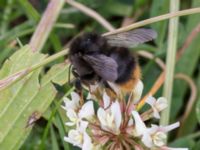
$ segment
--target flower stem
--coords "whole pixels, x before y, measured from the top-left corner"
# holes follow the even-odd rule
[[[169,124],[171,104],[172,92],[173,88],[174,70],[175,66],[175,62],[177,46],[178,28],[178,17],[174,18],[171,18],[169,22],[168,42],[167,54],[166,63],[166,76],[164,86],[164,94],[163,92],[164,97],[166,97],[168,101],[168,106],[166,110],[162,112],[160,123],[161,125],[165,125]],[[178,0],[171,0],[170,3],[170,12],[172,13],[176,13],[179,9],[179,5],[180,1]]]

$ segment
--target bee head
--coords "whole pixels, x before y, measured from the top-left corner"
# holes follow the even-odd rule
[[[70,48],[70,53],[71,55],[75,54],[80,53],[84,55],[85,54],[91,54],[100,53],[101,49],[102,51],[106,45],[106,40],[101,36],[95,33],[86,33],[78,37],[71,43]]]

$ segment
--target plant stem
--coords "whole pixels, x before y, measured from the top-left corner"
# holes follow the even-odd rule
[[[31,48],[33,52],[38,51],[40,51],[45,43],[52,29],[57,18],[58,17],[61,10],[64,4],[64,0],[51,0],[48,5],[36,29],[36,30],[33,35],[29,44],[30,44]]]
[[[114,31],[114,27],[105,19],[99,14],[95,11],[87,7],[82,4],[72,0],[66,0],[67,3],[74,7],[78,9],[87,15],[93,18],[98,22],[109,31]]]
[[[178,28],[178,17],[170,19],[169,24],[168,41],[167,55],[166,62],[166,76],[164,86],[164,97],[166,97],[168,101],[168,105],[167,109],[164,110],[166,111],[163,111],[160,122],[161,125],[165,125],[169,124],[171,104],[172,92],[173,88],[174,70],[175,66],[175,62],[177,46]],[[170,3],[170,12],[173,13],[177,13],[175,12],[179,10],[179,0],[171,0]]]
[[[31,72],[43,66],[44,66],[49,63],[61,57],[66,55],[67,53],[68,55],[68,49],[64,49],[66,50],[63,50],[51,56],[50,56],[40,63],[35,65],[31,67]]]
[[[148,19],[135,23],[125,27],[119,28],[116,30],[109,32],[103,34],[103,36],[106,36],[116,34],[123,32],[124,32],[135,29],[136,28],[144,26],[150,24],[161,21],[172,18],[182,16],[189,15],[197,13],[200,13],[200,8],[191,8],[193,9],[182,10],[184,11],[173,12],[163,15],[162,15]]]
[[[25,76],[39,68],[46,65],[47,64],[67,54],[68,53],[68,49],[64,49],[66,50],[61,51],[58,53],[48,57],[48,58],[45,59],[41,62],[37,64],[30,67],[28,67],[20,71],[5,78],[1,80],[0,81],[0,91],[2,91],[9,87],[21,79]]]

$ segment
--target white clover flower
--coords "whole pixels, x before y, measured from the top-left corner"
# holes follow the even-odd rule
[[[178,127],[179,127],[180,123],[178,122],[168,126],[162,127],[164,126],[151,125],[151,128],[147,128],[145,124],[141,118],[138,112],[136,111],[132,111],[132,115],[134,119],[135,123],[135,125],[134,136],[141,137],[141,141],[143,142],[146,147],[151,148],[156,147],[160,147],[165,146],[165,142],[167,138],[167,137],[166,133]]]
[[[84,118],[88,120],[91,120],[93,118],[94,114],[94,112],[93,101],[90,101],[86,102],[81,108],[80,101],[80,97],[77,93],[73,92],[71,94],[71,99],[73,100],[71,100],[66,97],[64,97],[64,101],[65,105],[61,107],[63,107],[66,111],[66,114],[69,119],[69,122],[64,123],[68,126],[72,126],[76,125]]]
[[[164,127],[163,126],[151,125],[151,128],[147,128],[147,129],[144,133],[143,131],[142,141],[144,144],[146,146],[150,148],[155,147],[160,147],[165,146],[165,144],[167,137],[166,133],[178,127],[179,127],[180,123],[178,122],[175,123]]]
[[[64,106],[61,107],[67,111],[70,109],[75,110],[75,111],[79,109],[80,105],[80,97],[77,93],[73,92],[71,94],[71,100],[66,97],[63,98],[64,102]]]
[[[138,112],[136,111],[132,111],[132,115],[134,119],[135,123],[135,124],[134,136],[138,137],[136,136],[142,136],[143,135],[147,132],[147,128],[145,124],[141,118]]]
[[[104,92],[103,95],[103,99],[104,107],[103,105],[104,109],[105,109],[109,107],[111,103],[110,97],[108,96],[106,92]]]
[[[149,96],[146,101],[146,103],[147,103],[152,107],[153,111],[153,116],[158,119],[160,118],[160,116],[159,112],[163,110],[168,106],[166,98],[162,97],[158,98],[158,99],[157,101],[154,97],[150,96]]]
[[[79,147],[83,149],[81,150],[93,150],[92,146],[93,148],[93,146],[90,136],[87,134],[86,129],[88,125],[88,122],[82,121],[81,120],[80,125],[77,129],[73,129],[69,131],[68,136],[69,137],[64,137],[64,139],[65,141],[70,143],[74,145],[74,146],[78,146]]]
[[[65,123],[67,126],[71,126],[76,125],[83,119],[90,120],[93,118],[94,114],[94,112],[93,101],[89,101],[85,103],[78,112],[76,112],[72,109],[68,109],[67,112],[67,117],[68,117],[70,121]]]
[[[77,124],[80,120],[76,112],[72,109],[68,109],[66,113],[68,118],[70,121],[65,123],[65,125],[69,126],[73,126]]]
[[[112,103],[110,107],[107,109],[106,110],[102,108],[99,108],[97,112],[97,115],[101,125],[101,128],[107,131],[109,131],[115,134],[119,134],[120,132],[120,127],[122,120],[122,116],[119,102],[117,101],[113,103]]]
[[[167,107],[167,100],[163,97],[156,99],[150,95],[146,101],[151,107],[150,109],[144,112],[140,115],[136,109],[138,100],[141,98],[143,87],[142,81],[138,81],[137,85],[135,87],[132,92],[133,96],[131,103],[127,99],[119,90],[116,84],[110,84],[116,89],[113,91],[120,92],[115,95],[120,99],[113,102],[113,100],[105,91],[105,89],[96,89],[100,87],[90,87],[91,92],[92,90],[96,91],[93,93],[89,93],[90,97],[95,97],[99,103],[97,110],[97,114],[95,114],[94,106],[93,101],[87,101],[83,104],[84,100],[80,99],[79,95],[73,92],[71,95],[71,100],[67,98],[63,99],[65,104],[63,107],[66,111],[67,116],[70,120],[65,124],[68,126],[74,126],[75,129],[70,130],[67,137],[64,137],[64,140],[74,145],[79,147],[83,150],[119,149],[122,150],[123,148],[141,150],[145,149],[156,150],[189,150],[186,148],[171,148],[166,146],[167,132],[168,132],[180,126],[179,122],[166,126],[160,126],[152,124],[151,123],[151,127],[147,127],[145,123],[146,120],[150,119],[152,115],[156,118],[160,118],[159,112]]]

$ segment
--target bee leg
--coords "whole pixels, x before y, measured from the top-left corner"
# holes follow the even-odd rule
[[[74,83],[76,94],[77,92],[80,97],[80,102],[82,106],[84,103],[83,94],[82,90],[83,92],[82,88],[83,89],[82,87],[81,80],[77,78],[74,82]]]
[[[74,84],[76,92],[78,92],[82,91],[82,85],[80,79],[76,78],[78,79],[75,79]]]

